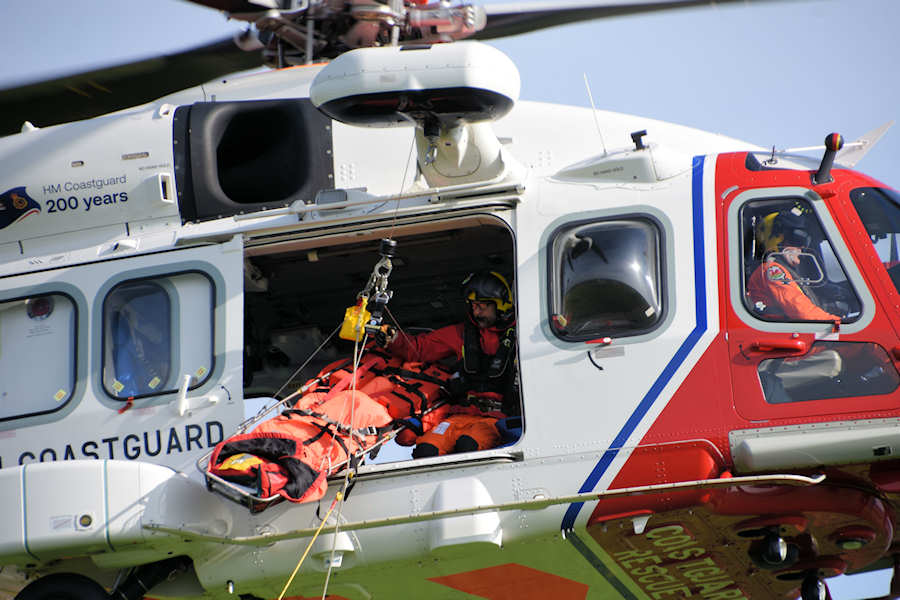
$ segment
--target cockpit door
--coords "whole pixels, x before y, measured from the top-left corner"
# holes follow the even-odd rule
[[[760,422],[891,409],[900,405],[897,392],[900,378],[890,352],[897,342],[894,330],[886,324],[825,200],[805,187],[774,187],[732,191],[724,203],[728,245],[729,309],[727,313],[735,411],[747,421]]]

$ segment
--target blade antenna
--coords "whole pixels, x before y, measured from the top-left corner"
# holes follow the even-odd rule
[[[586,72],[583,75],[587,93],[592,110],[593,116],[603,151],[603,156],[607,156],[607,152],[597,114],[597,110],[595,106]]]
[[[284,44],[283,40],[279,37],[276,42],[277,48],[277,68],[280,69],[284,68],[286,66],[285,61]]]
[[[306,23],[307,31],[305,43],[305,64],[309,65],[313,63],[314,41],[314,22],[312,18],[308,16]]]
[[[400,28],[400,22],[395,22],[391,29],[391,46],[399,46]],[[403,0],[391,0],[390,5],[391,11],[396,15],[404,14],[404,4]]]

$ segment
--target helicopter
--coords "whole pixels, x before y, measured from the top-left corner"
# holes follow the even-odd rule
[[[375,92],[372,81],[327,91],[328,73],[388,73],[419,59],[442,91],[453,74],[434,67],[472,56],[495,65],[474,89],[493,89],[502,105],[517,97],[515,72],[501,55],[467,42],[341,53],[326,67],[298,67],[187,90],[115,116],[23,132],[5,139],[4,163],[21,183],[9,186],[7,210],[19,210],[4,228],[3,361],[8,430],[0,449],[9,523],[3,585],[26,598],[76,589],[81,597],[145,594],[137,582],[155,581],[152,597],[275,597],[319,525],[325,525],[290,593],[304,597],[328,590],[346,598],[393,595],[506,597],[537,588],[552,596],[649,597],[824,597],[823,577],[890,561],[894,399],[892,290],[890,213],[851,213],[857,188],[893,207],[893,190],[830,161],[853,162],[832,137],[823,160],[809,161],[662,122],[519,102],[487,132],[482,116],[449,111],[466,133],[439,120],[436,136],[416,108],[403,113],[403,121],[422,121],[416,144],[410,127],[363,128],[327,104]],[[198,473],[196,461],[241,426],[244,397],[275,392],[298,360],[322,345],[336,318],[334,308],[354,302],[386,236],[397,241],[390,308],[409,327],[437,328],[455,317],[459,281],[476,266],[514,273],[524,429],[513,445],[466,454],[365,464],[356,471],[357,486],[332,522],[314,505],[280,503],[253,513],[239,502],[256,502]],[[819,271],[813,283],[834,290],[842,323],[782,322],[757,312],[742,296],[756,252],[755,223],[799,203],[819,227],[806,258]],[[561,283],[584,261],[607,264],[618,255],[639,278],[610,271],[597,280],[617,283],[592,297],[611,314],[578,313],[578,298]],[[173,349],[167,368],[135,384],[118,350],[124,321],[145,341]],[[837,370],[827,381],[793,383],[783,371],[809,355]],[[25,377],[9,347],[48,362],[41,383]],[[628,310],[601,301],[625,283],[637,295]],[[622,144],[605,149],[580,134],[592,126]],[[550,405],[566,398],[585,420],[562,420]],[[246,147],[271,151],[253,164],[249,189],[239,169],[253,160]],[[286,155],[305,157],[299,173],[274,168]],[[65,164],[29,163],[66,147]],[[335,342],[316,358],[329,361],[348,349]],[[121,166],[115,173],[91,170],[97,160]],[[851,151],[872,146],[877,134],[847,145]],[[380,91],[385,98],[409,88],[392,83]],[[334,498],[341,481],[336,476],[325,499]],[[547,142],[548,121],[561,139]],[[392,110],[377,125],[396,125]],[[362,54],[367,68],[346,66]]]

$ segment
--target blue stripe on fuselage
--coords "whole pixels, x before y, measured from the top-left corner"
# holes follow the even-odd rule
[[[696,325],[667,364],[661,373],[589,475],[579,490],[579,494],[592,491],[611,463],[682,363],[707,329],[707,312],[705,270],[705,255],[703,209],[703,178],[704,156],[697,156],[693,158],[692,171],[692,204]],[[568,507],[560,527],[564,530],[571,530],[584,503],[573,503]]]

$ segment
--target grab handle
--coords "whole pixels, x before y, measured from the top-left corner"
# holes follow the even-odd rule
[[[790,352],[805,353],[808,349],[808,343],[801,339],[791,339],[776,338],[772,339],[766,339],[756,340],[751,343],[751,350],[758,352]]]

